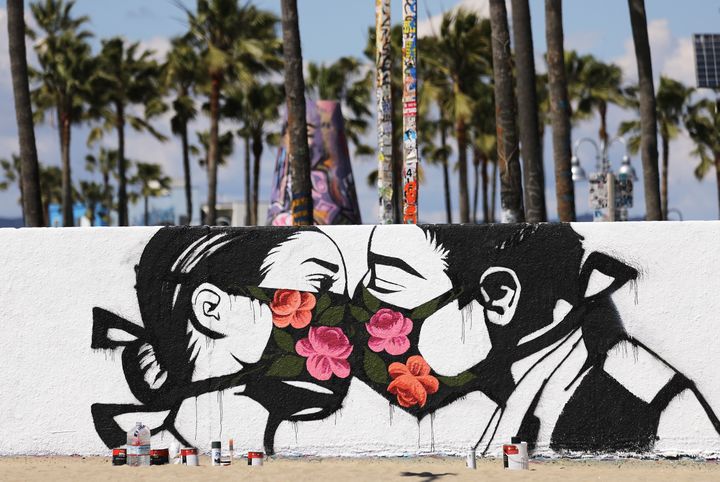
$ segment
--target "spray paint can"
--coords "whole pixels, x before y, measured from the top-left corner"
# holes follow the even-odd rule
[[[197,448],[181,448],[181,454],[182,464],[189,466],[198,466],[199,464],[198,456],[198,452]]]
[[[263,452],[248,452],[248,465],[251,466],[262,466],[263,464],[263,460],[264,456]]]
[[[126,465],[127,461],[126,448],[116,448],[112,450],[112,465],[115,466]]]
[[[211,441],[211,457],[213,466],[221,466],[221,441]]]
[[[511,443],[503,445],[503,462],[504,468],[511,470],[525,470],[529,468],[527,444],[526,442],[521,442],[519,437],[511,437]]]
[[[470,448],[466,457],[466,464],[467,468],[472,469],[476,469],[476,452],[475,448]]]
[[[169,448],[160,448],[158,449],[152,449],[150,452],[150,465],[164,465],[169,463]]]

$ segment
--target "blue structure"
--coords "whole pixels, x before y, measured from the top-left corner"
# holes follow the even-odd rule
[[[49,218],[48,227],[63,227],[62,205],[54,203],[49,205]],[[87,209],[85,205],[81,203],[76,203],[73,207],[74,226],[82,226],[82,220],[86,215]],[[95,211],[95,218],[92,226],[108,226],[108,223],[103,219],[106,213],[102,205],[98,204]]]

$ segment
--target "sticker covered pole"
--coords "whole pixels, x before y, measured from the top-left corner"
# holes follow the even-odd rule
[[[394,220],[393,209],[392,131],[391,73],[392,60],[391,55],[391,27],[390,0],[376,0],[376,43],[375,47],[376,73],[377,123],[378,147],[378,176],[377,181],[379,205],[379,219],[381,224],[392,224]]]
[[[416,224],[418,217],[418,175],[417,120],[417,75],[416,71],[417,57],[417,0],[403,0],[403,89],[403,155],[404,167],[403,174],[404,178],[403,197],[403,223],[408,224]]]

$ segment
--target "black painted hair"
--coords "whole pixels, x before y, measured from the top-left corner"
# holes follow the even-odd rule
[[[512,323],[519,328],[517,335],[522,336],[538,329],[552,321],[552,312],[558,299],[564,299],[574,306],[581,296],[578,283],[584,251],[582,244],[583,238],[567,224],[496,224],[490,225],[464,226],[462,230],[452,226],[434,225],[422,226],[427,236],[447,252],[447,267],[446,272],[454,287],[462,289],[459,301],[461,308],[466,306],[474,299],[480,299],[480,281],[484,271],[493,266],[501,266],[514,270],[521,284],[522,293],[519,301],[518,314],[527,318],[521,323]]]
[[[257,286],[263,279],[262,264],[271,250],[301,229],[296,227],[237,229],[198,227],[168,227],[158,231],[148,243],[136,268],[136,288],[139,306],[148,342],[152,345],[156,359],[167,374],[170,386],[178,386],[190,381],[194,368],[191,362],[190,337],[187,327],[188,321],[196,327],[200,327],[192,308],[191,298],[196,287],[203,283],[208,282],[231,294],[242,294],[245,286]]]

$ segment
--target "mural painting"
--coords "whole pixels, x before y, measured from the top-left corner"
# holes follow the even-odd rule
[[[308,101],[306,103],[308,134],[308,142],[311,158],[311,175],[314,218],[314,224],[320,225],[341,224],[358,224],[362,223],[356,192],[340,104],[335,101]],[[268,224],[275,226],[292,226],[290,169],[287,153],[287,144],[289,140],[287,133],[287,122],[283,130],[283,145],[279,151],[274,173],[268,217]]]
[[[631,263],[599,251],[585,250],[583,238],[569,225],[538,225],[448,226],[411,226],[402,230],[402,244],[394,227],[375,226],[362,250],[361,276],[351,275],[357,268],[333,237],[333,229],[307,228],[224,229],[218,228],[162,228],[149,241],[136,268],[136,292],[142,320],[128,320],[99,306],[93,309],[92,348],[120,352],[125,380],[138,403],[96,403],[91,407],[95,429],[108,448],[124,443],[124,430],[116,421],[119,414],[158,412],[164,416],[152,433],[168,432],[185,445],[193,442],[191,434],[181,432],[176,425],[179,407],[187,399],[214,392],[252,399],[268,411],[264,440],[266,452],[272,453],[279,424],[325,419],[342,408],[352,379],[358,380],[392,405],[420,420],[476,391],[493,401],[475,444],[481,454],[503,442],[499,434],[516,434],[533,445],[543,443],[557,453],[641,453],[652,451],[662,434],[663,414],[671,405],[677,413],[705,419],[720,437],[720,420],[690,373],[682,373],[642,341],[629,334],[611,296],[621,288],[635,289],[640,273]]]

